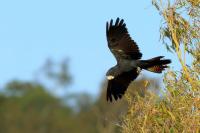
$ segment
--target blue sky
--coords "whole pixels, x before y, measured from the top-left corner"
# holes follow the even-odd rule
[[[127,0],[122,1],[110,0],[103,0],[99,1],[89,0],[33,0],[8,0],[0,2],[0,62],[0,75],[0,88],[12,79],[29,80],[33,80],[34,74],[41,66],[47,58],[51,58],[57,61],[59,61],[66,57],[70,58],[69,66],[70,72],[73,78],[73,84],[67,88],[72,92],[88,92],[92,94],[98,94],[100,86],[105,77],[105,73],[111,66],[115,65],[116,61],[108,49],[105,34],[105,23],[112,18],[115,19],[119,17],[124,19],[127,25],[129,32],[132,37],[138,44],[143,55],[143,59],[145,59],[160,55],[164,55],[167,58],[171,58],[173,62],[170,66],[177,68],[179,67],[176,57],[172,53],[168,53],[164,46],[159,40],[159,27],[161,24],[161,18],[156,10],[151,4],[151,0],[143,0],[139,1]],[[144,73],[150,76],[161,78],[163,75]]]

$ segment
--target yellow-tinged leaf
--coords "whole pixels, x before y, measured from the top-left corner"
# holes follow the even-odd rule
[[[174,122],[176,119],[174,115],[172,114],[173,113],[167,110],[167,112],[171,117]]]

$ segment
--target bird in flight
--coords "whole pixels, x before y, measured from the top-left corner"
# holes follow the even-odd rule
[[[127,29],[123,19],[121,19],[117,18],[114,24],[112,18],[109,23],[108,21],[106,24],[106,33],[108,45],[109,48],[115,57],[117,61],[117,64],[113,67],[108,70],[106,74],[107,80],[108,78],[107,93],[107,101],[108,101],[112,102],[114,97],[115,100],[121,99],[128,87],[131,82],[137,78],[142,69],[150,71],[156,73],[162,73],[163,70],[168,67],[167,64],[171,63],[171,60],[167,59],[163,59],[164,56],[159,56],[146,60],[141,60],[142,54],[139,49],[139,48],[136,43],[130,36]]]

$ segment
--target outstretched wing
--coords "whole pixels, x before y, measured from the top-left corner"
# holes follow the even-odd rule
[[[108,101],[112,102],[113,96],[115,100],[119,99],[123,96],[129,85],[132,81],[136,79],[139,73],[138,74],[137,68],[135,68],[127,72],[124,72],[119,75],[113,79],[108,81],[107,90],[107,101]]]
[[[140,53],[139,49],[135,41],[131,39],[130,35],[129,34],[123,19],[119,20],[121,19],[117,18],[115,23],[113,26],[113,22],[112,18],[109,24],[107,21],[106,28],[106,33],[108,44],[108,46],[111,51],[114,55],[118,62],[121,59],[129,59],[136,60],[141,58],[142,57],[142,53]]]

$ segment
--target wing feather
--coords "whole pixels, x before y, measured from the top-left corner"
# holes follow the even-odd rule
[[[129,34],[123,19],[119,20],[121,19],[117,18],[114,25],[113,26],[113,22],[112,18],[109,24],[107,21],[106,26],[106,33],[108,44],[108,46],[111,51],[114,55],[118,62],[121,59],[125,59],[136,60],[141,58],[142,57],[142,53],[140,52],[139,48],[134,40],[132,40]]]
[[[107,101],[108,101],[112,102],[113,98],[116,100],[121,99],[128,87],[131,82],[136,79],[139,73],[138,72],[136,68],[133,69],[127,72],[124,72],[119,75],[113,79],[108,81],[107,92]]]

